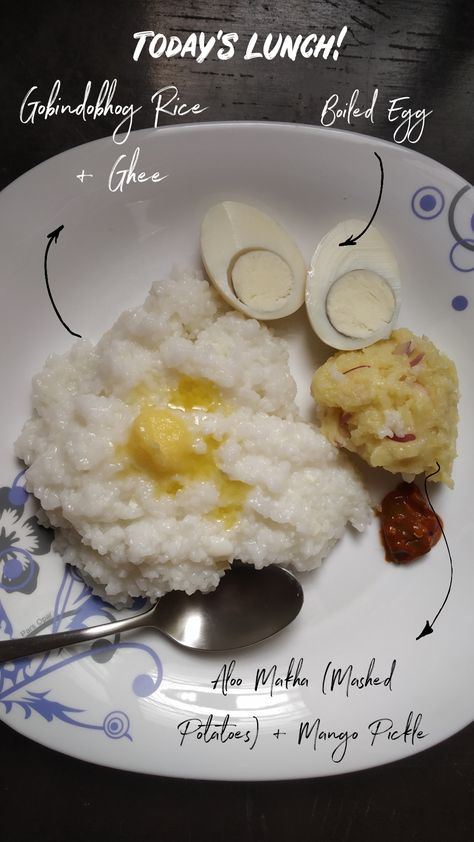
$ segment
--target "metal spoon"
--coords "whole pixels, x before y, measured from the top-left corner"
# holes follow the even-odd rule
[[[201,651],[220,651],[241,648],[264,640],[286,627],[298,615],[303,603],[303,591],[297,579],[285,569],[272,565],[258,571],[250,565],[234,561],[231,569],[224,577],[216,590],[208,595],[197,592],[190,596],[181,591],[173,591],[165,595],[149,610],[133,617],[83,629],[9,640],[0,642],[0,663],[32,655],[41,652],[124,632],[132,629],[146,627],[155,628],[182,646]]]

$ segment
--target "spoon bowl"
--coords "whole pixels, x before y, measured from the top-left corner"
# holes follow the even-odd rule
[[[243,648],[267,639],[289,625],[300,612],[303,602],[303,590],[297,579],[286,569],[272,565],[257,571],[253,566],[235,561],[229,572],[224,576],[216,590],[207,594],[196,592],[190,596],[181,591],[173,591],[165,595],[146,612],[121,620],[82,629],[10,640],[0,642],[0,663],[32,655],[41,652],[124,632],[138,628],[153,628],[184,647],[200,651],[223,651]]]
[[[298,614],[303,604],[303,590],[297,579],[285,569],[272,565],[259,570],[250,565],[234,562],[231,571],[224,576],[216,590],[208,594],[197,592],[188,597],[183,591],[172,591],[161,602],[161,607],[156,609],[156,619],[160,629],[181,645],[198,650],[215,651],[246,647],[270,637],[290,624]]]

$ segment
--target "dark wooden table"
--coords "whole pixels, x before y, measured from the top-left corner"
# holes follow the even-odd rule
[[[105,79],[118,79],[118,101],[144,104],[159,87],[176,84],[183,101],[208,106],[195,120],[271,120],[320,124],[324,102],[336,92],[343,107],[359,89],[359,105],[367,108],[377,87],[379,108],[373,124],[365,119],[335,122],[336,126],[393,140],[394,127],[387,119],[387,105],[392,98],[408,96],[413,106],[433,111],[415,148],[454,169],[469,182],[474,182],[474,51],[474,14],[471,0],[394,0],[328,0],[255,3],[244,0],[198,0],[180,3],[137,0],[26,3],[19,1],[7,9],[1,32],[3,66],[1,187],[38,163],[70,147],[111,134],[117,121],[109,118],[85,122],[70,116],[23,125],[18,116],[25,93],[35,84],[44,100],[57,78],[61,80],[65,102],[79,103],[87,79],[96,87]],[[280,783],[219,783],[193,782],[129,774],[80,762],[38,746],[0,723],[0,835],[3,842],[113,838],[117,842],[124,840],[259,840],[338,840],[471,840],[474,826],[474,725],[444,743],[404,761],[370,771],[332,778]],[[191,32],[238,32],[240,41],[232,61],[222,62],[211,56],[200,64],[187,57],[155,61],[144,52],[137,62],[132,61],[134,31],[148,30],[186,37]],[[348,28],[339,59],[243,60],[243,47],[252,33],[324,33],[337,35],[345,24]],[[151,126],[154,112],[144,107],[137,115],[133,128]],[[160,122],[177,122],[166,114]]]

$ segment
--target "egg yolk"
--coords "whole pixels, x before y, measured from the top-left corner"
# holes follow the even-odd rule
[[[203,437],[207,450],[203,453],[196,452],[193,446],[194,438],[189,425],[181,416],[180,412],[196,410],[208,412],[220,409],[225,411],[225,405],[218,387],[211,381],[183,376],[174,389],[169,392],[167,408],[157,407],[153,402],[153,394],[144,388],[132,396],[139,401],[141,408],[131,427],[127,443],[119,455],[126,458],[125,474],[140,472],[154,479],[156,493],[176,495],[189,481],[212,481],[216,487],[219,495],[217,506],[206,516],[221,521],[228,529],[235,525],[251,486],[243,482],[231,479],[216,463],[214,453],[221,443],[211,435]]]

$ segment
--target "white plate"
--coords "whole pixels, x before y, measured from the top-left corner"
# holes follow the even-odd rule
[[[281,635],[260,646],[238,653],[227,692],[216,680],[231,657],[194,655],[151,633],[136,633],[107,650],[73,649],[0,668],[0,714],[5,722],[29,737],[74,756],[120,768],[173,776],[219,779],[276,779],[336,774],[393,761],[433,745],[472,721],[474,669],[472,458],[473,305],[468,302],[474,277],[474,197],[461,178],[434,162],[406,149],[359,135],[301,126],[225,123],[137,132],[121,147],[107,139],[73,149],[32,170],[4,191],[1,200],[2,309],[2,438],[0,471],[4,509],[0,520],[1,562],[14,583],[0,589],[0,633],[7,637],[101,621],[109,609],[91,596],[44,543],[37,544],[27,524],[31,501],[24,502],[18,467],[11,448],[29,409],[30,378],[49,353],[66,351],[72,340],[55,315],[46,293],[43,264],[47,235],[60,225],[65,226],[48,257],[49,278],[59,312],[73,330],[96,340],[124,308],[141,303],[152,281],[174,265],[199,262],[198,235],[203,209],[216,199],[235,198],[266,207],[292,232],[308,260],[321,235],[343,218],[370,216],[378,195],[379,169],[373,151],[383,157],[385,188],[376,223],[398,256],[403,282],[403,300],[399,323],[428,336],[456,361],[463,393],[454,491],[438,487],[432,496],[444,522],[453,557],[454,575],[451,592],[431,635],[415,640],[428,618],[432,621],[446,594],[450,578],[449,558],[442,542],[423,560],[406,568],[384,562],[376,521],[359,541],[349,531],[318,572],[304,576],[305,604],[299,619]],[[303,412],[312,412],[307,382],[323,350],[310,333],[303,312],[276,327],[289,338]],[[119,155],[130,156],[140,146],[139,171],[167,173],[165,181],[131,184],[122,192],[107,189],[108,174]],[[323,685],[324,671],[352,666],[351,678],[365,676],[374,658],[373,675],[386,681],[360,689],[350,684]],[[277,682],[255,688],[256,670],[273,667]],[[291,659],[301,663],[297,682],[284,682]],[[76,179],[83,169],[94,177]],[[378,496],[383,483],[371,482]]]

